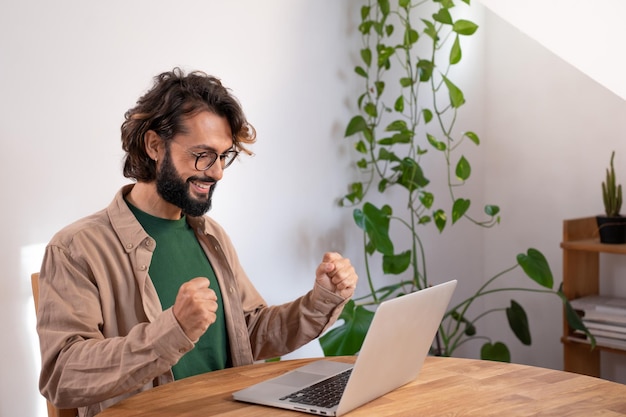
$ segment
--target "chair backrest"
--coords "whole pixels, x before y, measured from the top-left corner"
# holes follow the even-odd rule
[[[79,414],[77,409],[59,409],[55,407],[48,401],[46,401],[47,405],[48,417],[75,417]],[[32,273],[31,276],[31,283],[33,296],[34,300],[35,309],[36,311],[38,307],[39,297],[39,273]]]

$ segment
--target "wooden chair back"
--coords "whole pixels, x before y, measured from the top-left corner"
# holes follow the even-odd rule
[[[55,407],[48,401],[46,401],[47,405],[48,417],[74,417],[78,416],[78,409],[59,409]],[[31,276],[31,282],[33,297],[34,299],[35,311],[37,311],[39,298],[39,273],[32,273]]]

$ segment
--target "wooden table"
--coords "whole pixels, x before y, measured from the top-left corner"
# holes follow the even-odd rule
[[[599,416],[607,417],[626,416],[626,385],[577,374],[523,365],[455,358],[428,357],[418,379],[349,413],[350,417],[367,416],[552,416],[559,417],[582,416],[588,417]],[[315,359],[299,359],[287,361],[258,364],[209,373],[177,381],[134,396],[111,407],[99,415],[103,417],[122,417],[143,416],[147,417],[184,416],[200,417],[217,415],[250,417],[281,416],[306,416],[302,413],[235,402],[231,396],[232,392],[267,378],[275,376]],[[352,363],[354,357],[338,357],[329,359]]]

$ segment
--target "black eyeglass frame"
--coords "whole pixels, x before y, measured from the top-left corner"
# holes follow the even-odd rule
[[[217,152],[210,150],[199,152],[195,152],[187,150],[188,153],[192,155],[196,158],[194,165],[194,168],[199,171],[205,171],[211,168],[219,158],[222,164],[222,169],[226,169],[235,161],[238,156],[240,152],[236,150],[232,149],[222,154],[218,154]],[[204,157],[210,157],[208,164],[203,168],[198,167],[200,159]]]

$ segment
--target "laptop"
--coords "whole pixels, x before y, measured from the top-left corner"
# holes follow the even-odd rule
[[[457,283],[453,280],[409,294],[385,301],[378,306],[359,353],[354,364],[340,363],[328,358],[315,361],[274,378],[269,379],[233,393],[233,398],[239,401],[299,411],[324,416],[340,416],[413,380],[417,377],[428,354],[440,323],[447,308]],[[316,406],[307,391],[325,391],[317,388],[328,380],[346,385],[342,387],[333,386],[329,391],[338,393],[340,398]]]

